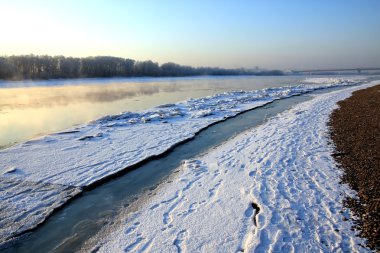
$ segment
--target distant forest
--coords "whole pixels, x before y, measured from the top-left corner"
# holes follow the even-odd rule
[[[106,56],[79,58],[59,56],[53,56],[24,55],[20,56],[0,56],[0,79],[7,80],[38,79],[80,78],[119,77],[170,77],[187,76],[210,75],[283,75],[284,73],[279,70],[272,70],[268,71],[264,70],[230,69],[207,67],[196,67],[184,66],[174,63],[165,63],[161,65],[151,61],[137,61],[130,59]]]

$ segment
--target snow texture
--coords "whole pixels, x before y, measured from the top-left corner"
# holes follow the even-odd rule
[[[4,177],[0,177],[0,184],[1,188],[0,193],[0,237],[3,241],[0,244],[4,244],[15,236],[35,227],[44,221],[49,214],[68,200],[81,192],[81,189],[77,187],[45,183],[32,182],[8,179]]]
[[[160,184],[154,195],[147,196],[139,202],[134,210],[126,210],[120,216],[118,221],[106,228],[92,239],[97,252],[366,252],[365,241],[357,236],[351,229],[350,212],[343,208],[342,201],[346,195],[356,195],[347,185],[340,184],[341,171],[337,167],[331,155],[333,150],[329,142],[327,122],[330,114],[337,106],[337,102],[346,98],[355,90],[366,88],[376,83],[372,83],[363,86],[351,88],[315,96],[312,100],[297,105],[290,110],[270,119],[266,123],[241,134],[194,160],[185,161],[169,180]]]
[[[302,83],[306,83],[321,84],[337,84],[345,81],[347,79],[345,78],[340,78],[332,77],[328,78],[324,77],[315,77],[311,78],[307,78],[302,81]],[[363,77],[357,76],[350,80],[353,80],[358,81],[366,79],[366,77],[362,76]]]
[[[0,218],[0,245],[12,237],[31,229],[39,224],[56,208],[64,203],[74,195],[72,189],[65,186],[75,187],[75,192],[150,157],[161,154],[180,142],[191,138],[198,132],[211,124],[245,111],[275,100],[323,88],[352,85],[358,84],[358,80],[354,79],[340,79],[332,84],[304,84],[246,92],[245,91],[229,92],[198,99],[192,99],[174,104],[163,105],[143,112],[125,112],[118,115],[107,116],[84,125],[78,126],[65,131],[44,136],[0,151],[0,177],[1,181],[0,190],[0,209],[4,212]],[[21,214],[28,218],[18,221],[21,226],[14,226],[11,217],[16,217]],[[54,202],[44,196],[45,190],[37,190],[43,185],[48,187]],[[10,201],[6,201],[8,195],[14,196]],[[15,185],[9,188],[6,184]],[[13,209],[10,205],[19,207]]]

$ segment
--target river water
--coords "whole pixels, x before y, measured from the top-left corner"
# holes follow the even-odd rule
[[[99,118],[106,115],[115,114],[125,111],[139,111],[163,104],[176,102],[192,98],[197,98],[233,90],[252,90],[298,84],[307,77],[303,76],[283,76],[269,77],[247,76],[233,77],[194,77],[172,78],[118,78],[33,81],[10,82],[0,81],[0,148],[6,147],[49,133],[58,131]]]

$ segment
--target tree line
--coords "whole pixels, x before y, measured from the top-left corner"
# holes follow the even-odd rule
[[[138,61],[116,57],[106,56],[89,57],[81,58],[58,56],[20,55],[22,56],[4,56],[0,57],[0,79],[7,80],[38,79],[80,78],[111,77],[141,77],[145,76],[150,77],[188,76],[207,75],[283,75],[283,72],[278,70],[264,71],[242,69],[230,69],[210,67],[195,67],[185,66],[170,62],[159,65],[158,63],[150,61]]]

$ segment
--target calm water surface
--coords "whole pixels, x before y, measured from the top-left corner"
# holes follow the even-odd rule
[[[147,109],[161,104],[177,102],[191,98],[202,97],[226,91],[237,90],[253,90],[271,87],[299,84],[305,77],[299,76],[265,77],[245,76],[238,77],[208,77],[174,78],[118,78],[96,79],[59,80],[41,81],[5,82],[0,82],[0,149],[44,134],[58,131],[99,118],[105,115],[115,114],[125,111],[137,111]]]

